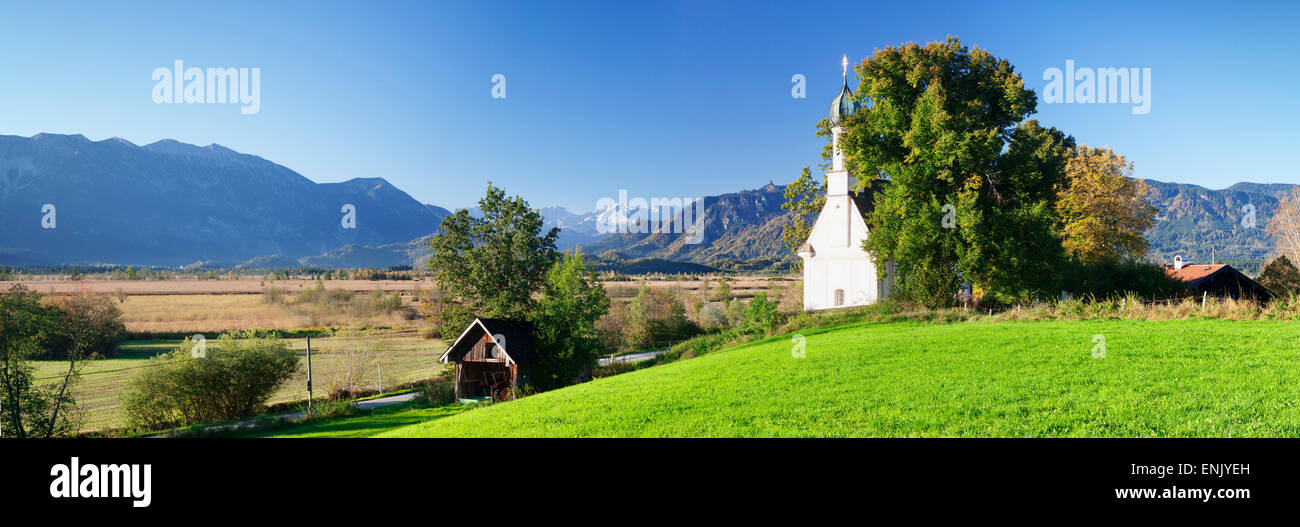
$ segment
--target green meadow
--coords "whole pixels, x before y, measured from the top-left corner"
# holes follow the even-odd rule
[[[528,397],[382,431],[380,437],[992,437],[1173,437],[1300,436],[1300,325],[1294,322],[1193,319],[1160,321],[1118,320],[929,323],[881,322],[846,324],[803,331],[805,356],[798,359],[789,334]]]

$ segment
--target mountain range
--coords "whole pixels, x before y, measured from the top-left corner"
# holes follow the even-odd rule
[[[214,144],[202,147],[165,139],[142,147],[117,138],[93,142],[80,135],[37,134],[30,138],[0,135],[0,262],[14,264],[95,263],[178,266],[200,261],[239,263],[257,258],[269,261],[310,257],[349,246],[382,246],[407,242],[435,231],[448,210],[420,203],[382,178],[358,178],[338,183],[316,183],[284,166]],[[355,228],[342,228],[346,204],[355,210]]]
[[[105,264],[175,266],[199,264],[256,268],[421,266],[430,253],[424,244],[451,210],[419,202],[381,177],[357,178],[338,183],[316,183],[284,166],[214,144],[202,147],[165,139],[142,147],[117,138],[93,142],[80,135],[39,134],[31,137],[0,136],[0,265]],[[786,266],[796,258],[781,244],[780,232],[794,217],[782,209],[784,187],[770,183],[760,188],[704,198],[698,238],[675,232],[627,232],[608,234],[608,226],[644,216],[644,211],[621,205],[579,214],[560,207],[539,208],[547,227],[560,227],[559,246],[597,255],[604,262],[690,262],[692,268],[749,269]],[[1157,225],[1148,234],[1153,258],[1166,260],[1179,253],[1197,262],[1218,259],[1255,265],[1271,252],[1273,241],[1264,230],[1279,201],[1297,185],[1240,183],[1221,190],[1148,180],[1150,201],[1160,209]],[[355,228],[345,228],[349,204],[354,212]],[[1254,222],[1243,220],[1253,210]]]

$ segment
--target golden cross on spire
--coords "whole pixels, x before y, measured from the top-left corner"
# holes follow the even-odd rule
[[[842,60],[843,76],[847,78],[847,67],[848,63],[847,59],[847,55],[844,55]]]

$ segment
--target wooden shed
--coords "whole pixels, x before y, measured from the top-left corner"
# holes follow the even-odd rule
[[[491,398],[501,400],[511,399],[517,386],[526,381],[530,365],[536,362],[534,330],[532,325],[523,321],[507,319],[476,318],[462,333],[440,358],[441,363],[454,363],[453,380],[457,399]]]

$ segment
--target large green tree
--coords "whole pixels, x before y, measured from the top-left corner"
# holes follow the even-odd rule
[[[966,47],[951,36],[946,41],[883,48],[856,66],[860,85],[853,96],[868,103],[845,123],[849,131],[842,140],[849,168],[858,176],[859,191],[877,177],[889,180],[875,196],[875,207],[867,221],[875,227],[865,247],[877,262],[895,260],[899,295],[931,306],[950,303],[961,281],[973,283],[984,296],[1009,301],[1049,294],[1057,282],[1056,269],[1064,254],[1055,227],[1054,195],[1074,141],[1057,130],[1024,120],[1036,110],[1036,98],[1009,63],[979,48]]]
[[[433,251],[428,266],[443,295],[444,307],[440,316],[444,335],[456,335],[476,317],[491,317],[527,319],[534,306],[533,294],[541,288],[548,270],[557,259],[556,240],[560,229],[545,230],[543,217],[519,196],[507,197],[504,190],[489,183],[486,194],[479,202],[480,217],[463,209],[443,219],[440,231],[427,244]]]

